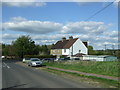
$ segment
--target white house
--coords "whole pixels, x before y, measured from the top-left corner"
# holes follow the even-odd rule
[[[86,54],[87,55],[88,54],[87,43],[88,42],[83,42],[78,38],[74,38],[71,36],[70,35],[69,39],[64,38],[66,37],[62,38],[62,40],[58,41],[51,49],[51,55],[55,55],[59,56],[63,55],[67,56],[71,57],[69,56],[75,55],[79,53]]]

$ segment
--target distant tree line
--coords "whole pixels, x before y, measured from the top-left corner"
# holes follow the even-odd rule
[[[120,50],[116,49],[113,50],[113,49],[100,50],[94,50],[92,46],[88,46],[88,54],[91,55],[111,55],[115,56],[120,57]]]
[[[13,56],[17,57],[22,58],[26,55],[50,55],[50,47],[51,49],[52,45],[36,45],[35,42],[30,38],[32,37],[26,36],[22,36],[18,38],[14,41],[13,40],[11,45],[3,44],[2,45],[2,55],[7,56]]]

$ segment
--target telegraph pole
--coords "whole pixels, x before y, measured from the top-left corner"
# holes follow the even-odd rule
[[[106,44],[104,45],[105,47],[105,54],[106,52]]]
[[[112,50],[113,56],[115,52],[114,51],[114,45],[112,45]]]

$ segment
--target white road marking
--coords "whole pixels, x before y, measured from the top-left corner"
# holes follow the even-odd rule
[[[7,64],[3,62],[4,65],[8,68],[10,68]]]

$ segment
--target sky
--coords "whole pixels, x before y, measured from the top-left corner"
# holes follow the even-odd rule
[[[114,3],[96,15],[92,18],[86,21],[86,19],[87,19],[95,13],[103,8],[107,5],[111,3],[112,2],[3,2],[2,5],[2,43],[8,44],[12,44],[10,43],[15,40],[19,37],[23,35],[30,35],[33,41],[34,40],[36,44],[43,45],[45,44],[48,45],[55,43],[63,37],[69,38],[69,36],[73,36],[73,38],[79,38],[83,41],[88,41],[88,44],[93,46],[95,50],[105,49],[105,44],[107,49],[111,49],[113,44],[116,49],[118,45],[118,7],[116,3]]]

